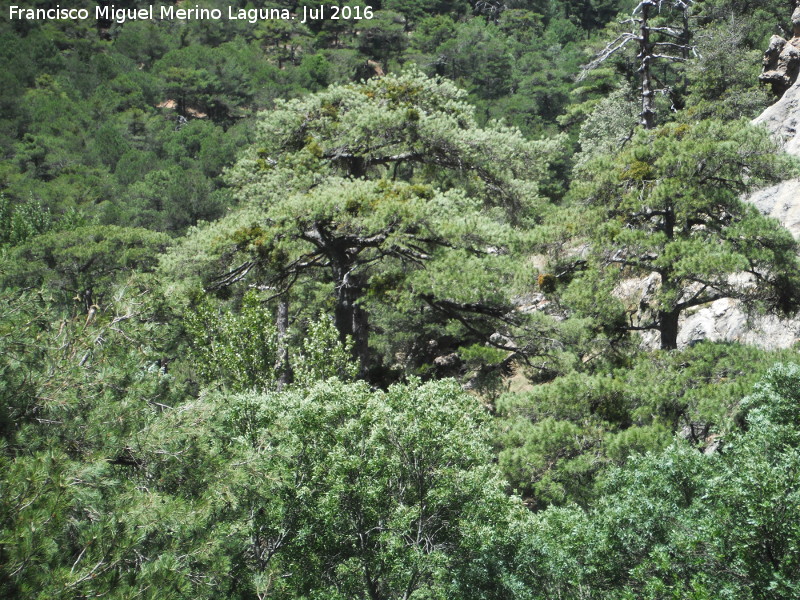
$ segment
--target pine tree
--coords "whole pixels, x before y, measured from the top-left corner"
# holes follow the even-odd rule
[[[642,299],[642,306],[628,311],[625,321],[616,325],[625,330],[658,330],[663,350],[677,347],[679,316],[686,310],[724,297],[741,299],[746,310],[761,308],[786,311],[797,307],[800,289],[800,266],[797,259],[797,245],[788,231],[741,199],[744,193],[762,183],[780,180],[791,170],[787,160],[780,157],[766,131],[740,123],[725,124],[709,120],[692,126],[671,124],[654,130],[641,130],[629,146],[615,158],[601,158],[583,168],[581,174],[586,180],[572,191],[584,206],[592,249],[590,270],[572,286],[578,305],[591,312],[598,312],[589,289],[604,289],[610,293],[621,280],[657,274],[657,290],[651,295]]]
[[[536,180],[544,178],[547,161],[558,150],[558,142],[528,142],[518,131],[502,127],[478,128],[463,93],[450,84],[413,72],[340,87],[283,105],[262,117],[255,143],[232,173],[243,207],[237,214],[197,235],[185,248],[196,247],[197,240],[227,237],[227,271],[207,282],[207,288],[227,287],[247,278],[276,296],[283,296],[303,281],[322,281],[331,284],[335,323],[343,341],[350,336],[364,372],[368,362],[369,323],[368,300],[390,308],[402,305],[409,312],[435,313],[445,322],[457,322],[471,335],[487,340],[512,311],[510,291],[518,264],[511,251],[525,243],[526,235],[521,226],[534,227],[544,203],[537,194]]]

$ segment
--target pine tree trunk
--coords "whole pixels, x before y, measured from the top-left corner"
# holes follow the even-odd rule
[[[358,304],[358,300],[364,295],[364,287],[359,278],[350,273],[349,265],[345,267],[340,266],[334,268],[334,277],[336,288],[336,302],[334,314],[335,325],[339,333],[340,338],[343,344],[348,336],[352,338],[354,357],[358,360],[360,368],[359,376],[363,377],[366,373],[369,359],[368,340],[368,315]]]
[[[641,78],[641,97],[642,101],[641,124],[645,129],[653,129],[655,125],[655,92],[652,86],[652,80],[651,65],[653,50],[650,40],[649,18],[651,9],[657,5],[651,0],[647,0],[642,3],[639,42],[639,53],[637,57],[641,62],[639,70]]]
[[[661,337],[661,349],[670,350],[677,349],[678,323],[681,310],[676,307],[669,310],[659,310],[658,315],[659,330]],[[661,293],[668,298],[678,295],[673,278],[673,272],[671,267],[665,267],[660,271],[661,283]],[[663,231],[668,240],[673,240],[675,233],[676,217],[674,209],[670,204],[664,213]]]
[[[659,330],[661,338],[660,343],[661,350],[672,350],[677,349],[678,324],[680,313],[676,308],[670,311],[659,311],[658,316]]]
[[[279,302],[276,321],[277,337],[277,351],[276,372],[278,373],[277,386],[279,392],[281,390],[292,381],[292,371],[289,356],[287,335],[289,326],[289,304],[288,299],[282,297]]]

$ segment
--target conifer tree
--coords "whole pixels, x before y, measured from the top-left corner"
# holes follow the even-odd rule
[[[767,309],[789,311],[797,307],[800,289],[800,266],[797,259],[797,245],[789,232],[740,198],[759,184],[782,179],[791,169],[788,159],[780,158],[766,131],[741,123],[724,124],[712,120],[693,125],[673,124],[652,130],[640,130],[629,146],[615,158],[600,158],[581,169],[585,182],[574,187],[572,194],[589,209],[584,213],[593,249],[589,260],[592,266],[572,288],[576,305],[597,314],[596,295],[604,288],[612,300],[614,286],[626,279],[657,274],[656,290],[643,298],[639,307],[628,309],[625,319],[618,315],[616,325],[623,330],[659,331],[661,349],[676,349],[680,316],[684,311],[725,297],[741,299],[746,310]]]
[[[560,146],[558,141],[529,142],[518,131],[498,126],[479,129],[462,93],[451,84],[413,72],[333,89],[281,105],[275,111],[262,115],[255,143],[231,174],[242,201],[242,209],[220,224],[199,231],[182,251],[186,263],[201,240],[227,239],[227,269],[206,284],[208,289],[230,286],[246,278],[279,297],[309,278],[331,284],[335,322],[343,341],[350,336],[364,371],[368,361],[369,321],[366,300],[436,315],[445,322],[456,321],[468,334],[486,341],[505,322],[513,321],[510,291],[518,266],[511,251],[524,245],[527,234],[521,226],[534,227],[544,204],[537,194],[537,180],[544,178],[547,163]]]

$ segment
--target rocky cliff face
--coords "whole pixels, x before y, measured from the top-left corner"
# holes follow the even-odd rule
[[[796,81],[777,102],[765,110],[753,123],[765,125],[787,153],[800,157],[800,82]],[[763,213],[777,218],[796,238],[800,238],[800,180],[789,180],[757,192],[749,198]]]
[[[782,349],[791,347],[800,340],[800,318],[785,319],[772,315],[748,315],[742,310],[739,300],[724,298],[704,306],[697,307],[683,315],[679,324],[678,349],[686,348],[704,340],[713,341],[733,341],[757,346],[766,349]],[[625,303],[639,302],[655,291],[658,280],[656,275],[647,278],[627,281],[616,293]],[[642,344],[644,348],[657,349],[660,345],[659,334],[654,331],[642,332]]]
[[[764,70],[760,77],[761,81],[770,84],[780,97],[777,101],[752,122],[757,125],[763,125],[768,129],[786,152],[800,157],[800,83],[797,78],[800,67],[800,4],[792,14],[793,36],[789,41],[774,35],[764,58]],[[748,199],[765,214],[777,218],[796,238],[800,238],[800,180],[788,180],[778,185],[758,191]]]
[[[776,35],[772,36],[769,46],[765,54],[763,71],[759,78],[762,82],[771,86],[773,92],[778,96],[783,95],[795,82],[800,71],[800,6],[797,7],[792,15],[793,37],[788,40]]]

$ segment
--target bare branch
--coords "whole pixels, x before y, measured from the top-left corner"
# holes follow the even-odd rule
[[[623,33],[610,43],[598,54],[596,58],[582,68],[581,73],[577,76],[577,81],[582,81],[586,76],[588,72],[598,67],[603,62],[615,53],[625,47],[631,40],[638,40],[638,37],[632,33]]]
[[[688,60],[687,58],[669,55],[657,54],[650,55],[650,59],[662,59],[674,62],[685,62]]]
[[[256,264],[254,261],[247,261],[235,269],[214,279],[211,283],[208,289],[214,290],[229,286],[243,279]]]

